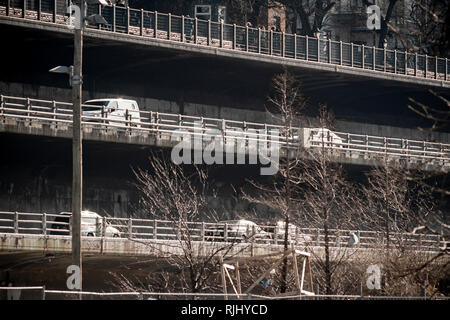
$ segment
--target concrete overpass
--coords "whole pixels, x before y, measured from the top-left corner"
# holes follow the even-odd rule
[[[306,150],[305,156],[312,156],[323,149],[328,153],[330,160],[342,163],[361,165],[375,165],[386,160],[390,164],[408,167],[419,167],[430,170],[447,171],[450,167],[450,144],[347,133],[326,131],[324,136],[320,128],[294,128],[288,143],[282,135],[283,127],[279,125],[203,117],[183,116],[185,115],[141,111],[139,119],[133,119],[127,116],[122,120],[109,121],[106,114],[101,118],[83,117],[83,134],[85,140],[172,148],[182,141],[187,142],[185,149],[203,151],[213,143],[223,155],[230,153],[233,157],[232,163],[225,162],[222,156],[215,159],[215,163],[235,164],[234,154],[259,156],[265,154],[272,162],[269,166],[277,166],[279,156],[293,156]],[[72,139],[72,107],[70,103],[4,96],[2,94],[0,104],[0,132]],[[245,158],[241,164],[246,163]]]
[[[187,18],[171,16],[171,34],[167,33],[168,15],[159,15],[156,32],[151,24],[154,19],[154,12],[143,12],[144,19],[140,19],[140,11],[129,9],[106,7],[102,12],[109,21],[116,11],[116,27],[109,25],[105,30],[87,29],[85,36],[84,82],[87,95],[92,98],[99,92],[125,96],[171,100],[180,105],[180,113],[184,114],[184,103],[189,102],[245,110],[263,110],[270,87],[270,79],[285,65],[290,66],[295,74],[301,78],[305,94],[310,98],[309,113],[314,114],[318,102],[327,103],[338,119],[342,119],[412,128],[421,125],[427,125],[425,121],[407,109],[408,97],[430,104],[439,103],[428,91],[430,87],[442,95],[448,95],[447,59],[425,58],[398,52],[379,52],[371,48],[363,48],[355,45],[325,42],[317,45],[317,39],[305,39],[288,35],[259,35],[256,42],[254,36],[262,32],[238,27],[235,35],[234,26],[224,26],[222,42],[213,22],[206,30],[203,22],[198,22],[198,33],[194,40],[188,39],[186,28],[182,34],[180,20],[188,24]],[[47,70],[56,65],[68,65],[72,63],[72,32],[65,26],[64,7],[61,3],[54,15],[45,5],[39,15],[35,8],[28,8],[24,16],[23,7],[0,11],[0,27],[4,36],[3,41],[10,46],[5,58],[10,62],[0,77],[4,87],[3,93],[12,95],[11,83],[29,84],[29,92],[40,98],[54,98],[55,92],[37,95],[40,86],[54,86],[57,93],[67,87],[67,79],[49,74]],[[129,10],[130,25],[126,28],[124,16]],[[26,58],[35,54],[39,63]],[[142,35],[137,21],[144,23]],[[426,60],[428,73],[420,73],[420,68],[425,69]]]
[[[283,251],[282,238],[281,234],[271,238],[250,237],[246,240],[236,239],[231,232],[231,226],[224,223],[187,222],[188,230],[178,233],[172,222],[152,219],[127,219],[104,217],[98,220],[99,225],[109,225],[118,228],[121,233],[120,237],[105,237],[99,228],[99,237],[82,237],[84,290],[109,287],[107,281],[112,281],[111,274],[117,272],[133,278],[144,278],[146,274],[172,268],[166,258],[184,255],[187,250],[199,259],[211,256],[218,258],[223,255],[226,260],[238,258],[263,256]],[[67,276],[65,270],[71,263],[71,237],[68,230],[54,228],[56,214],[8,212],[0,212],[0,280],[6,279],[17,285],[37,285],[44,284],[51,289],[64,289]],[[385,248],[383,233],[373,231],[343,230],[329,229],[329,235],[331,258],[349,262],[356,261],[369,263],[378,252],[382,252]],[[406,249],[425,258],[434,256],[443,245],[440,236],[423,234],[391,233],[390,238],[392,248]],[[299,228],[292,241],[296,250],[308,253],[313,260],[324,260],[324,246],[325,236],[322,229],[308,228]],[[361,241],[356,245],[349,245],[350,233],[356,233]],[[208,231],[221,229],[226,230],[224,234],[210,235]],[[190,233],[190,240],[179,236],[186,231]],[[60,234],[54,235],[55,230]],[[278,258],[274,256],[267,259]],[[266,228],[271,226],[260,226]]]

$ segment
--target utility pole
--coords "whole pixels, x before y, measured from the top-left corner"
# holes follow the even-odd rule
[[[79,281],[80,285],[79,290],[82,291],[82,263],[81,240],[81,220],[82,198],[82,142],[81,119],[82,89],[82,64],[83,42],[83,34],[85,15],[85,0],[80,0],[80,17],[79,28],[74,28],[74,57],[72,85],[73,115],[73,143],[72,147],[73,163],[72,190],[72,264],[79,267]]]

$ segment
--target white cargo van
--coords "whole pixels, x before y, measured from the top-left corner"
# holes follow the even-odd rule
[[[103,217],[96,213],[91,211],[81,211],[81,236],[103,236],[103,228],[102,219]],[[56,217],[51,227],[52,230],[59,230],[51,232],[51,234],[58,235],[69,235],[69,227],[70,227],[72,212],[59,212],[60,216]],[[120,231],[117,229],[109,225],[106,225],[105,234],[106,237],[120,237]]]
[[[138,105],[136,101],[132,100],[117,98],[105,98],[103,99],[99,99],[89,100],[83,103],[82,108],[82,117],[87,117],[82,120],[90,122],[100,122],[104,121],[110,124],[126,126],[128,124],[124,121],[128,120],[132,126],[140,127],[140,114]],[[112,120],[118,120],[122,122],[110,121]],[[101,120],[95,118],[104,118]]]

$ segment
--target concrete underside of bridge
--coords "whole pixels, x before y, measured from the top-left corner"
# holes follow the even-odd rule
[[[54,213],[71,210],[72,145],[70,139],[4,133],[0,133],[0,149],[2,153],[0,160],[0,210],[7,211],[40,212]],[[83,198],[83,208],[116,217],[130,217],[142,212],[139,202],[140,194],[134,184],[137,181],[132,168],[150,169],[149,156],[152,151],[161,150],[166,156],[170,155],[170,149],[138,145],[88,141],[84,141],[83,148],[84,183]],[[247,178],[263,182],[270,178],[260,176],[260,165],[246,165],[212,165],[204,167],[209,170],[209,181],[216,190],[218,196],[208,199],[208,206],[216,210],[220,218],[227,219],[239,218],[245,212],[256,211],[259,219],[270,218],[276,213],[266,208],[238,199],[239,193],[235,193],[231,185],[237,190],[250,188]],[[362,179],[369,167],[352,165],[346,167],[349,173],[356,179]]]
[[[114,96],[140,97],[172,101],[177,103],[182,114],[184,103],[195,103],[239,110],[255,110],[264,111],[270,89],[272,77],[282,70],[282,63],[268,63],[223,57],[166,48],[159,48],[148,45],[85,37],[84,58],[83,63],[85,98],[95,98],[97,93],[105,93]],[[298,68],[291,69],[301,79],[304,94],[310,99],[307,114],[316,116],[318,103],[326,103],[333,111],[338,119],[411,128],[431,125],[407,108],[409,97],[425,103],[436,105],[440,102],[429,93],[426,86],[389,80],[375,79],[323,71]],[[0,91],[3,95],[18,91],[11,88],[12,84],[23,84],[23,95],[37,98],[71,100],[61,92],[69,88],[67,76],[48,73],[49,68],[59,65],[71,65],[73,61],[73,39],[71,34],[45,31],[1,24],[0,29],[5,50],[2,50],[2,70],[0,74]],[[37,95],[41,86],[54,87],[53,91]],[[448,97],[449,89],[434,87],[433,90]]]

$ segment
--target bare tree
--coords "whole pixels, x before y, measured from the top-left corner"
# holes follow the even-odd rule
[[[375,230],[382,231],[384,235],[383,247],[379,249],[385,253],[379,256],[379,261],[385,266],[385,285],[383,289],[386,294],[399,294],[398,284],[402,283],[415,288],[423,282],[424,273],[432,273],[437,277],[439,273],[448,270],[448,264],[445,260],[449,253],[447,243],[449,234],[448,226],[445,222],[445,208],[442,210],[439,194],[432,189],[436,181],[433,173],[420,170],[410,170],[386,163],[371,170],[368,176],[368,186],[364,188],[367,198],[367,216],[371,218],[371,227]],[[441,245],[437,251],[432,247],[428,250],[421,248],[417,248],[418,240],[416,235],[421,233],[435,236],[434,241],[439,237]],[[412,283],[420,278],[421,280],[416,284]]]
[[[409,31],[408,43],[410,43],[408,49],[419,53],[424,53],[429,55],[446,56],[449,54],[450,42],[449,43],[450,27],[450,19],[449,2],[445,0],[412,0],[411,7],[410,16],[406,18],[411,22],[408,27]]]
[[[326,15],[334,6],[336,2],[329,0],[316,0],[312,1],[300,0],[280,0],[277,2],[281,3],[294,12],[293,20],[287,23],[290,23],[293,31],[300,29],[300,34],[303,35],[314,36],[314,32],[321,30],[323,21]],[[296,25],[297,23],[297,15],[300,19],[301,23],[301,27]]]
[[[349,256],[345,249],[333,250],[334,241],[330,238],[335,235],[332,228],[357,227],[358,217],[360,204],[355,185],[345,178],[342,166],[336,164],[332,157],[335,153],[332,149],[337,147],[332,144],[330,149],[329,137],[323,136],[320,146],[312,150],[304,148],[295,137],[303,137],[304,129],[295,127],[308,100],[301,93],[298,82],[286,71],[276,76],[273,81],[274,94],[269,99],[282,123],[281,141],[286,143],[284,158],[280,159],[278,174],[266,183],[249,182],[259,193],[256,197],[245,193],[244,198],[250,201],[260,203],[272,208],[277,209],[284,222],[283,242],[284,250],[288,250],[288,245],[292,234],[290,224],[323,229],[324,238],[324,254],[310,250],[316,260],[318,279],[322,278],[327,294],[333,293],[333,276],[341,265],[345,263]],[[320,106],[319,111],[319,122],[322,128],[331,128],[332,114],[328,112],[325,106]],[[288,262],[284,261],[281,272],[277,273],[281,278],[279,290],[283,294],[288,287],[287,276]]]
[[[408,106],[409,109],[426,119],[432,121],[433,124],[426,130],[432,131],[443,130],[447,128],[450,124],[450,101],[443,96],[431,90],[429,92],[438,99],[440,103],[436,103],[436,105],[432,106],[427,105],[423,103],[412,98],[409,98],[410,103]],[[424,127],[419,129],[424,130]]]
[[[381,25],[379,41],[378,47],[383,49],[385,41],[385,40],[389,30],[389,24],[390,26],[392,16],[394,12],[395,7],[398,2],[398,0],[388,0],[388,2],[385,14],[381,16]],[[375,4],[375,2],[373,2],[366,0],[362,0],[362,3],[367,6],[370,6]]]
[[[161,153],[153,153],[149,159],[151,170],[147,171],[142,169],[135,170],[137,181],[136,186],[141,193],[141,205],[145,212],[146,216],[169,221],[167,228],[171,228],[176,237],[172,241],[178,253],[161,252],[170,267],[176,270],[177,276],[173,277],[170,273],[159,273],[159,282],[171,280],[172,290],[184,291],[188,290],[194,293],[202,291],[215,291],[218,287],[216,279],[221,257],[229,253],[233,245],[229,243],[213,242],[203,243],[204,235],[192,223],[199,222],[217,222],[217,215],[213,210],[207,207],[207,194],[214,194],[214,190],[208,185],[208,175],[206,170],[194,165],[183,167],[175,164],[167,157]],[[152,243],[144,242],[150,246],[158,247]],[[130,239],[134,241],[140,240]]]
[[[281,143],[285,143],[285,157],[279,158],[278,172],[269,185],[253,181],[249,181],[252,186],[260,193],[256,196],[252,196],[244,192],[244,198],[252,202],[260,203],[279,211],[284,222],[284,237],[283,242],[285,251],[289,250],[289,233],[292,215],[295,208],[295,199],[293,193],[293,185],[298,183],[297,178],[291,175],[292,171],[299,165],[299,149],[293,143],[293,137],[297,134],[295,126],[301,116],[301,113],[306,106],[307,100],[301,92],[298,80],[286,68],[282,73],[275,75],[272,81],[273,94],[267,98],[270,104],[270,111],[268,111],[282,126],[280,136]],[[286,292],[287,286],[287,277],[288,261],[286,257],[282,264],[280,293]]]
[[[310,152],[310,160],[304,161],[297,174],[300,182],[298,186],[301,197],[300,202],[301,206],[299,220],[311,227],[322,229],[324,238],[323,245],[323,256],[311,250],[318,266],[315,279],[323,279],[326,295],[335,292],[335,283],[343,280],[334,277],[338,272],[340,267],[348,263],[349,253],[345,248],[333,248],[336,240],[336,234],[333,229],[355,229],[359,226],[361,219],[361,198],[358,193],[359,188],[347,178],[342,166],[333,159],[335,152],[336,145],[328,143],[329,137],[322,135],[319,145]],[[327,120],[333,117],[327,112],[326,107],[321,107],[319,120],[323,129],[333,127]]]

